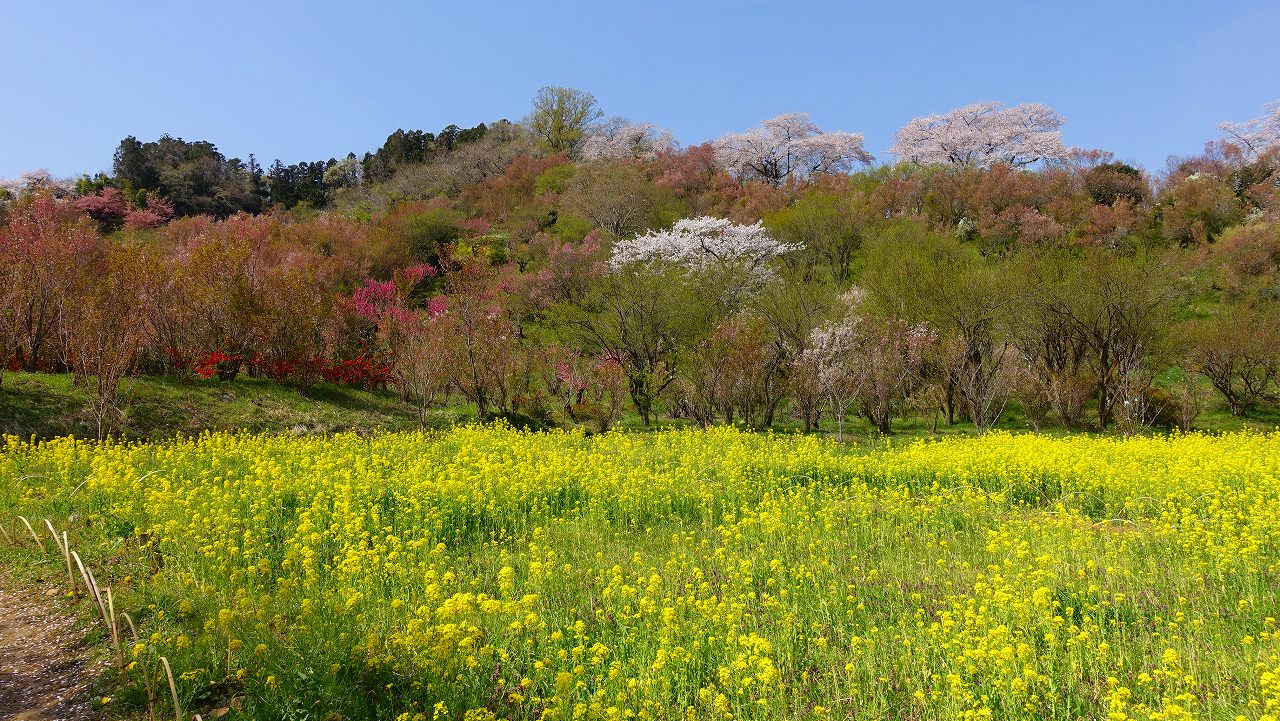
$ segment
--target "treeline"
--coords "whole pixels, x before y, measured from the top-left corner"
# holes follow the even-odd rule
[[[904,416],[991,428],[1014,409],[1033,427],[1104,428],[1188,427],[1216,396],[1238,416],[1275,403],[1280,350],[1280,144],[1219,140],[1154,177],[1103,152],[1055,148],[1042,137],[1000,153],[955,152],[955,135],[938,138],[950,155],[926,150],[920,127],[942,128],[943,115],[912,126],[910,160],[873,167],[856,134],[823,132],[801,115],[782,116],[711,143],[682,148],[653,125],[602,119],[587,94],[549,87],[524,121],[431,133],[397,131],[376,154],[269,169],[223,158],[210,143],[124,140],[112,176],[83,180],[74,190],[33,176],[0,203],[0,354],[12,369],[69,371],[90,390],[103,434],[118,422],[117,387],[131,373],[230,378],[248,372],[303,386],[325,381],[391,387],[421,408],[465,399],[482,415],[522,414],[549,424],[615,424],[625,402],[648,424],[659,415],[770,428],[789,417],[808,431],[827,418],[841,432],[850,413],[889,433]],[[962,108],[969,128],[1003,109],[984,104]],[[1026,107],[1051,138],[1060,122]]]
[[[81,178],[75,185],[76,194],[84,198],[90,212],[110,229],[121,226],[129,213],[146,208],[148,198],[159,199],[170,216],[208,215],[220,220],[236,213],[257,214],[271,207],[325,209],[340,190],[388,180],[402,167],[428,163],[461,145],[481,141],[488,129],[484,123],[466,130],[451,124],[438,134],[416,130],[396,130],[380,148],[359,158],[352,152],[343,158],[284,165],[278,158],[265,170],[251,154],[247,162],[225,157],[210,141],[189,142],[166,135],[155,141],[145,143],[130,135],[121,142],[114,154],[113,173]]]

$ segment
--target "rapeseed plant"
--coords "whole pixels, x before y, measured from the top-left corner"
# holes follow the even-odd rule
[[[50,567],[61,573],[72,548],[110,580],[115,608],[137,621],[138,637],[121,651],[123,664],[174,671],[177,707],[196,712],[238,702],[246,717],[440,719],[1053,718],[1274,720],[1280,713],[1280,482],[1280,436],[1248,433],[1115,439],[1000,434],[861,450],[813,437],[756,435],[725,429],[634,435],[532,434],[498,426],[372,437],[293,438],[214,433],[155,444],[5,439],[0,455],[0,512],[8,519],[52,518],[69,531]],[[113,708],[143,702],[126,688],[113,696]]]

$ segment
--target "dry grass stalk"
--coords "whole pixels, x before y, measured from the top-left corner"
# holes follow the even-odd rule
[[[122,612],[121,615],[126,621],[130,629],[131,635],[134,642],[138,642],[139,638],[135,625],[131,617],[126,612]]]
[[[69,546],[66,531],[62,532],[61,538],[47,517],[44,522],[63,557],[67,568],[69,584],[72,592],[76,591],[76,583],[69,553]]]
[[[110,587],[105,588],[107,603],[109,623],[109,629],[111,636],[113,645],[115,649],[118,663],[122,676],[126,667],[118,626],[115,615],[112,591]]]
[[[164,666],[173,702],[176,721],[184,721],[182,712],[177,693],[173,674],[167,658],[163,657],[159,657],[160,663]]]
[[[94,583],[92,574],[86,568],[76,552],[70,552],[80,572],[86,588],[98,607],[100,614],[104,622],[109,624],[106,620],[106,610],[97,588],[96,583]]]
[[[37,534],[27,519],[23,516],[17,516],[24,524],[42,552],[44,552],[45,548],[43,542]]]

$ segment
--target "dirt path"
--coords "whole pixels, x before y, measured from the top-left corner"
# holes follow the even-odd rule
[[[103,719],[101,712],[92,710],[94,705],[87,697],[89,678],[94,674],[74,620],[53,610],[53,598],[42,595],[48,591],[40,587],[22,592],[6,576],[0,575],[0,721],[82,721]]]

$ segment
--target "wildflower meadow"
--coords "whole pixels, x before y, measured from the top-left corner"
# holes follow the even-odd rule
[[[1280,483],[1280,434],[1123,438],[996,435],[860,449],[811,436],[771,436],[721,429],[640,434],[526,433],[500,426],[328,439],[221,433],[157,443],[7,440],[0,453],[0,499],[10,554],[32,571],[67,578],[68,600],[92,611],[119,690],[106,704],[114,713],[269,719],[591,719],[971,718],[1274,719],[1280,712]]]

